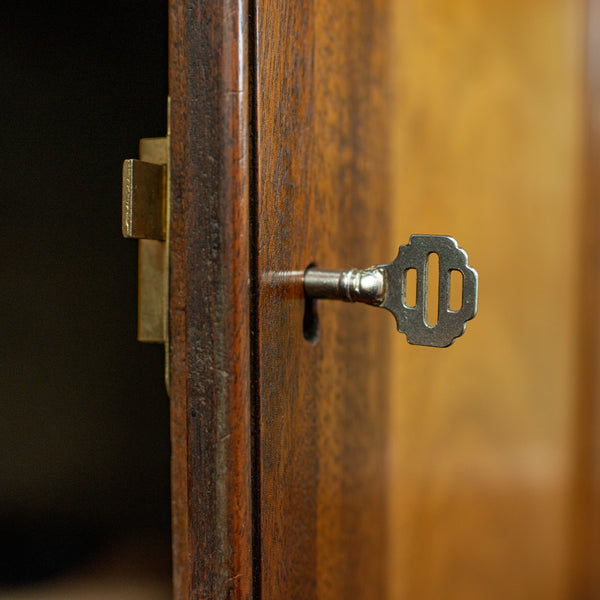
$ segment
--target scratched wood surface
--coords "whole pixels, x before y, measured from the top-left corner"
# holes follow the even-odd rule
[[[598,426],[589,424],[590,404],[580,393],[581,367],[597,379],[597,350],[590,356],[580,332],[587,329],[593,339],[598,292],[582,306],[581,299],[597,282],[597,208],[587,215],[589,254],[581,244],[586,198],[584,187],[584,109],[585,19],[584,2],[557,0],[506,1],[436,0],[395,4],[394,41],[392,62],[395,92],[393,130],[395,233],[402,240],[414,231],[454,234],[480,273],[479,315],[468,325],[466,335],[447,351],[407,347],[401,339],[395,342],[390,429],[393,480],[390,491],[392,599],[555,599],[598,598],[599,589],[572,589],[572,520],[578,509],[572,502],[573,481],[578,469],[575,451],[581,433],[587,429],[586,440],[598,439]],[[598,552],[588,545],[578,557],[598,567]],[[589,512],[583,514],[583,531],[590,529]],[[578,415],[583,402],[589,404],[582,420]],[[581,479],[592,475],[589,469],[580,473]],[[598,498],[588,495],[588,507]],[[579,360],[588,353],[586,366]]]
[[[387,345],[394,328],[393,317],[370,307],[323,301],[319,303],[320,333],[317,344],[303,339],[304,302],[300,285],[282,288],[282,271],[302,271],[312,262],[324,267],[366,266],[393,259],[397,249],[389,239],[389,159],[386,133],[389,125],[387,75],[389,7],[385,2],[327,1],[282,3],[271,0],[257,4],[257,197],[258,205],[257,256],[259,277],[258,324],[260,456],[260,575],[263,599],[385,598],[387,533],[386,491]]]
[[[248,9],[244,2],[181,0],[170,0],[170,78],[171,112],[170,322],[173,536],[174,587],[176,599],[251,598],[251,543],[249,297],[248,109],[247,34]]]

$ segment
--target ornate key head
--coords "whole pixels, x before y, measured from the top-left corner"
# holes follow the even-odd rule
[[[451,345],[455,339],[464,333],[466,322],[475,316],[477,309],[478,276],[476,271],[468,265],[468,257],[452,237],[432,235],[412,235],[408,244],[400,247],[396,259],[390,264],[377,267],[384,273],[385,285],[384,299],[378,305],[392,312],[396,319],[398,331],[406,334],[408,343],[425,346],[444,347]],[[431,253],[439,256],[438,317],[435,325],[430,325],[427,320],[428,302],[428,266]],[[454,269],[462,274],[462,304],[458,310],[451,310],[450,305],[450,289],[451,273]],[[411,269],[416,269],[416,303],[411,307],[407,302],[407,272]]]

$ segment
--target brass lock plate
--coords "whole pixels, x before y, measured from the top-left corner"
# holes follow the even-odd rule
[[[140,159],[127,159],[123,165],[123,181],[122,228],[124,237],[139,239],[138,260],[138,340],[145,342],[167,343],[168,335],[168,245],[167,241],[168,223],[168,175],[169,137],[145,138],[140,141]]]

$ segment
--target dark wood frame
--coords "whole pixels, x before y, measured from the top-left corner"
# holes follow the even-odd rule
[[[600,253],[598,249],[600,214],[600,121],[597,116],[600,103],[600,0],[588,0],[583,39],[583,143],[582,173],[585,197],[583,205],[582,237],[580,251],[582,261],[578,303],[580,319],[579,329],[578,388],[574,399],[577,403],[575,427],[577,443],[574,458],[574,488],[573,501],[570,507],[572,538],[570,571],[571,577],[569,596],[575,598],[596,598],[600,591],[600,460],[600,330],[598,322],[598,306],[600,302]]]
[[[249,8],[247,0],[225,1],[170,0],[170,78],[171,116],[170,315],[172,473],[174,589],[176,598],[251,598],[252,594],[251,392],[250,369],[250,237],[239,234],[250,229],[249,171],[248,20]]]

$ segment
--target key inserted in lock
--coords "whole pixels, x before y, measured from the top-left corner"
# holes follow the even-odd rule
[[[477,309],[478,276],[476,271],[468,265],[468,257],[452,237],[432,235],[412,235],[408,244],[400,247],[396,259],[390,264],[376,266],[365,269],[331,270],[312,267],[306,270],[304,276],[304,288],[306,296],[316,299],[336,299],[351,302],[361,302],[388,309],[396,319],[398,331],[406,334],[408,343],[425,346],[446,347],[464,333],[467,321],[475,316]],[[438,310],[437,321],[432,325],[427,321],[428,303],[428,265],[431,254],[437,254],[439,261]],[[450,296],[452,271],[459,271],[462,275],[462,304],[458,307],[451,307]],[[410,303],[407,297],[407,273],[414,269],[416,273],[416,298]]]

